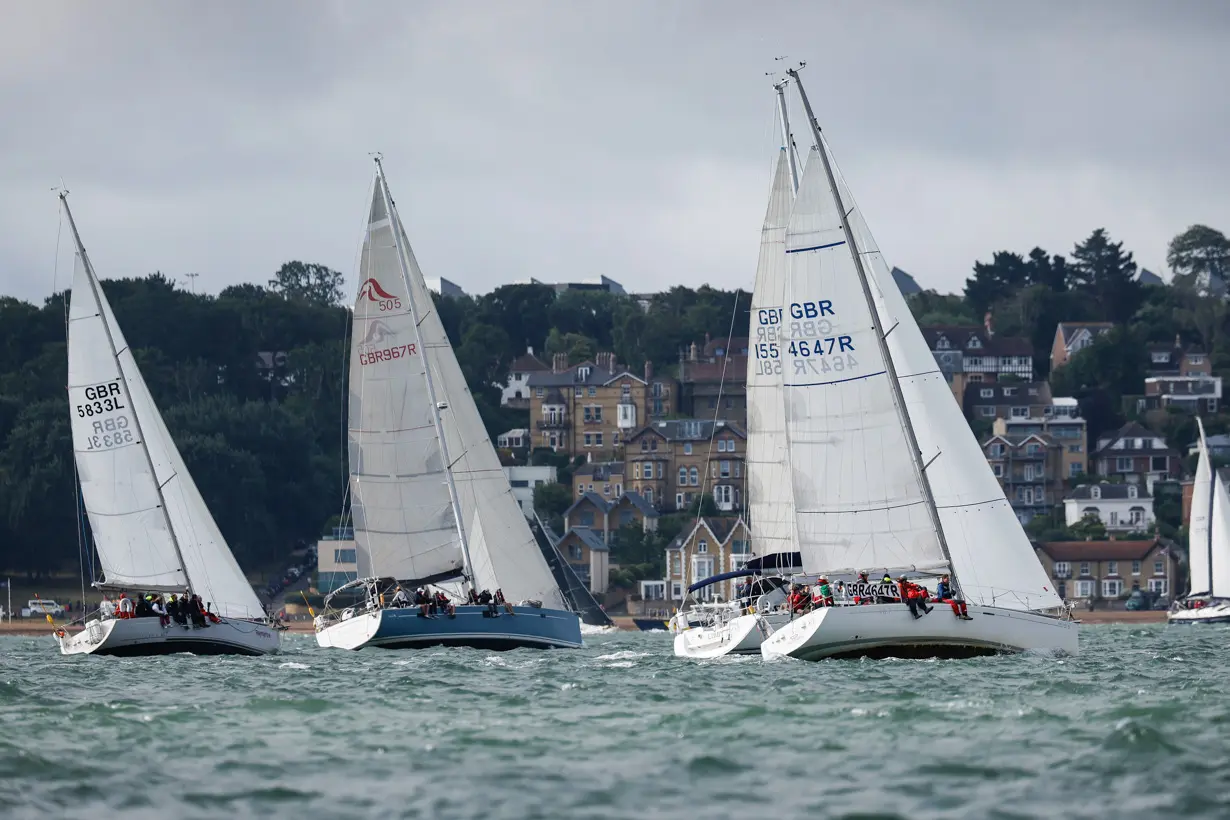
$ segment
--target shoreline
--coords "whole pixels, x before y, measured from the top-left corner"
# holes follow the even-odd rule
[[[1078,620],[1083,624],[1138,624],[1165,623],[1167,612],[1163,611],[1132,611],[1112,610],[1079,613]],[[44,621],[38,623],[33,619],[15,619],[11,622],[5,620],[0,623],[0,635],[23,636],[28,637],[51,636],[52,627]],[[315,634],[311,621],[297,621],[289,623],[287,633],[303,635]],[[621,631],[639,631],[630,616],[613,616],[612,619]],[[64,622],[57,622],[58,627]]]

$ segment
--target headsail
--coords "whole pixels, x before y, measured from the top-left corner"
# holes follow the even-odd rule
[[[1025,533],[990,468],[892,275],[857,204],[833,163],[843,202],[850,211],[849,221],[870,278],[875,301],[922,456],[949,551],[963,594],[972,602],[1012,609],[1046,609],[1061,605]]]
[[[786,235],[787,273],[783,299],[783,382],[800,551],[807,571],[830,572],[864,569],[938,568],[946,565],[914,465],[867,304],[841,225],[841,218],[821,161],[814,149],[805,169]]]
[[[793,196],[788,157],[784,147],[779,153],[762,233],[762,240],[751,304],[752,354],[748,361],[747,384],[748,435],[747,446],[748,506],[754,549],[758,555],[794,551],[796,542],[795,506],[791,482],[789,440],[787,434],[782,380],[783,342],[781,337],[786,266],[785,237]]]
[[[1193,488],[1189,534],[1189,558],[1190,596],[1230,597],[1230,493],[1217,475],[1208,450],[1202,422],[1197,418],[1199,430],[1199,458]]]
[[[227,617],[263,617],[263,608],[230,551],[198,491],[151,396],[96,277],[69,213],[77,251],[69,314],[69,394],[74,450],[85,506],[107,585],[144,590],[182,591],[188,585],[218,612]]]

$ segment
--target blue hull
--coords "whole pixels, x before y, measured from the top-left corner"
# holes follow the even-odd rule
[[[638,627],[641,631],[668,631],[669,625],[665,619],[637,618],[633,618],[634,625]]]
[[[384,609],[378,630],[365,645],[388,649],[421,648],[437,646],[459,646],[498,650],[508,650],[520,648],[581,648],[582,642],[579,619],[575,613],[551,609],[517,607],[514,616],[501,610],[497,616],[489,616],[486,606],[458,606],[454,618],[441,614],[428,618],[420,617],[418,608]]]

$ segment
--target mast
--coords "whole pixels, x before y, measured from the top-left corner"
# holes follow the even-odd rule
[[[786,150],[791,176],[793,192],[797,195],[799,184],[798,164],[793,137],[790,131],[787,107],[784,90],[789,80],[782,80],[774,84],[778,102],[778,107],[783,143]]]
[[[898,379],[895,365],[891,355],[872,295],[867,274],[848,219],[846,206],[842,199],[817,121],[796,68],[787,69],[787,74],[795,80],[829,184],[833,192],[847,245],[852,257],[869,311],[875,336],[885,364],[895,404],[898,410],[913,464],[920,483],[925,503],[943,555],[955,583],[959,586],[956,569],[953,563],[932,490],[911,420]]]
[[[394,244],[408,296],[409,309],[414,326],[416,340],[424,357],[424,373],[427,392],[445,471],[447,485],[463,554],[467,579],[470,585],[474,585],[474,569],[470,554],[468,540],[462,521],[461,505],[457,491],[440,412],[444,405],[438,402],[429,360],[420,329],[421,321],[415,301],[408,265],[402,245],[398,221],[383,169],[381,156],[377,155],[374,159],[378,171],[377,176],[394,237]]]
[[[1210,598],[1214,598],[1213,571],[1213,523],[1214,503],[1218,480],[1216,468],[1209,456],[1202,421],[1198,415],[1197,420],[1200,439],[1200,458],[1206,460],[1209,466],[1210,472],[1209,497],[1207,525],[1206,544],[1209,571],[1209,589],[1208,594]]]
[[[160,509],[184,577],[186,588],[193,588],[176,531],[170,519],[166,500],[163,491],[164,483],[159,481],[156,470],[151,457],[139,414],[134,403],[131,412],[143,453],[156,489]],[[100,291],[100,287],[79,234],[67,202],[67,190],[59,194],[79,253],[81,257],[95,302],[102,314],[103,296]],[[100,317],[111,352],[127,388],[128,377],[119,358],[121,351],[117,350],[109,322],[104,313]]]

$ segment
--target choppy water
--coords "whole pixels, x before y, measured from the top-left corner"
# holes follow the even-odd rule
[[[311,636],[287,636],[284,654],[268,658],[62,658],[49,639],[0,637],[0,815],[30,817],[35,807],[57,817],[312,817],[538,818],[1050,817],[1226,816],[1230,809],[1229,629],[1095,626],[1084,628],[1080,658],[1021,656],[953,662],[890,661],[764,662],[757,658],[704,663],[675,660],[665,633],[588,636],[584,651],[566,652],[447,650],[350,653],[317,649]]]

